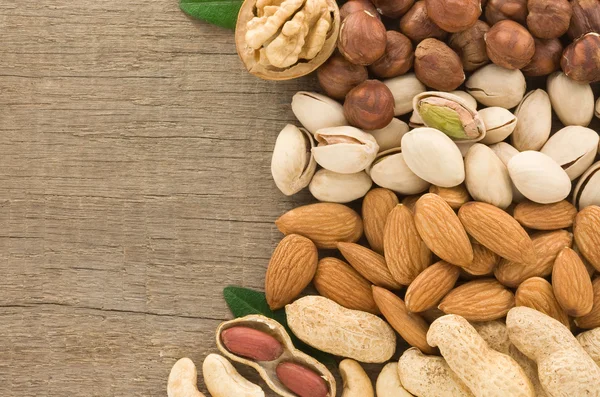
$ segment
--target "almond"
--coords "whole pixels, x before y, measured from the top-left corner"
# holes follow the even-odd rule
[[[335,249],[337,242],[355,242],[359,240],[363,232],[363,224],[361,218],[355,211],[344,205],[333,203],[318,203],[309,205],[298,207],[289,211],[276,220],[275,223],[279,230],[285,235],[292,234],[298,234],[306,237],[313,241],[318,248],[327,249]]]
[[[580,251],[585,257],[594,267],[598,271],[600,271],[600,206],[588,206],[579,212],[575,219],[573,229],[575,240]]]
[[[593,296],[594,294],[591,279],[583,262],[575,251],[565,246],[560,252],[556,258],[552,272],[552,285],[557,301],[567,314],[574,317],[578,317],[583,316],[591,312],[593,305]]]
[[[446,314],[455,314],[463,317],[470,321],[474,321],[479,322],[496,320],[504,317],[515,304],[514,294],[497,281],[493,279],[482,279],[468,282],[456,288],[446,295],[438,307]]]
[[[533,243],[527,233],[518,222],[507,213],[500,209],[490,204],[478,202],[469,202],[461,207],[458,214],[460,220],[469,234],[481,244],[502,257],[520,263],[535,263],[536,256]]]
[[[408,285],[426,268],[431,264],[431,251],[427,247],[419,235],[415,225],[413,214],[405,205],[401,204],[393,209],[389,215],[386,224],[384,234],[384,246],[385,260],[392,275],[397,282],[403,285]]]
[[[419,234],[427,246],[441,259],[452,264],[462,267],[467,267],[473,262],[473,250],[470,241],[464,228],[456,215],[448,203],[438,195],[429,193],[422,196],[418,201],[415,207],[415,224]]]
[[[484,246],[478,243],[472,243],[474,257],[473,261],[468,267],[462,268],[466,273],[473,276],[480,276],[491,275],[494,269],[500,261],[500,257],[495,253]]]
[[[338,243],[338,249],[353,268],[365,278],[375,285],[390,289],[399,289],[403,286],[395,281],[390,272],[383,256],[367,248],[355,243]]]
[[[463,205],[468,202],[472,200],[464,184],[463,184],[450,188],[446,188],[433,185],[429,188],[429,193],[435,194],[441,197],[445,201],[449,204],[452,209],[457,210]]]
[[[460,268],[443,261],[440,261],[427,268],[411,283],[406,292],[405,301],[407,309],[411,312],[421,312],[436,307],[445,295],[452,290],[460,274]]]
[[[317,249],[314,243],[309,239],[299,235],[291,234],[282,239],[272,254],[265,277],[265,293],[267,301],[271,309],[275,310],[283,307],[295,299],[310,282],[313,278],[317,269],[318,255]]]
[[[590,313],[584,316],[578,317],[575,319],[575,323],[578,327],[586,329],[591,329],[595,328],[600,327],[600,277],[596,277],[592,283],[593,287],[594,296],[593,301],[593,307]]]
[[[362,214],[364,226],[364,233],[372,249],[378,253],[383,254],[384,245],[383,238],[385,225],[388,215],[399,202],[398,198],[394,192],[390,190],[382,188],[377,188],[368,192],[364,198],[362,206]]]
[[[435,354],[437,350],[427,344],[426,337],[429,326],[421,316],[417,314],[409,312],[401,298],[400,298],[393,293],[385,289],[373,286],[373,296],[381,312],[389,323],[409,345],[419,348],[423,352],[427,354]]]
[[[551,204],[542,204],[526,201],[520,203],[516,205],[513,216],[522,226],[538,230],[557,230],[571,227],[577,214],[577,210],[572,204],[564,200],[559,202]]]
[[[531,236],[537,257],[535,264],[525,264],[502,259],[493,273],[500,282],[509,287],[516,287],[525,280],[532,277],[545,277],[551,274],[555,259],[561,250],[572,245],[573,235],[565,230],[560,230],[549,232],[539,232]]]
[[[380,313],[374,300],[371,289],[371,284],[356,271],[346,263],[336,258],[327,257],[322,259],[318,263],[317,270],[313,282],[319,294],[349,309],[363,311],[375,314]]]
[[[412,196],[407,196],[403,199],[401,203],[410,209],[411,212],[414,212],[414,210],[416,203],[419,199],[422,196],[420,195],[410,195]]]
[[[569,318],[556,299],[552,286],[549,282],[542,278],[538,277],[533,277],[524,281],[519,287],[516,292],[515,299],[517,306],[525,306],[534,309],[551,317],[562,323],[567,327],[570,328]]]

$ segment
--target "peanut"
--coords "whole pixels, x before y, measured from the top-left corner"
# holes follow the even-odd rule
[[[226,358],[216,354],[210,354],[205,359],[202,367],[205,384],[212,397],[227,397],[231,396],[242,397],[264,397],[265,395],[261,387],[243,378]],[[186,394],[180,397],[187,397]]]
[[[176,362],[172,368],[168,379],[167,392],[168,397],[206,397],[197,388],[197,372],[195,364],[188,358],[182,358]]]
[[[301,365],[290,362],[283,362],[278,365],[276,371],[277,376],[279,379],[287,388],[300,397],[326,397],[330,394],[325,380],[313,371]]]
[[[600,367],[600,328],[595,328],[595,329],[588,331],[582,333],[577,336],[577,339],[584,349],[596,363]]]
[[[258,361],[272,361],[280,357],[283,352],[283,348],[280,342],[272,336],[264,332],[248,327],[237,326],[224,330],[221,334],[221,338],[224,345],[231,353]]]

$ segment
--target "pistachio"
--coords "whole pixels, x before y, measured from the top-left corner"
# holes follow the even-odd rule
[[[290,124],[289,123],[280,133],[277,138],[273,152],[271,164],[271,171],[275,183],[282,193],[289,196],[294,194],[306,187],[310,182],[316,170],[316,162],[310,150],[315,146],[313,136],[307,131]]]
[[[487,106],[497,106],[509,109],[513,108],[518,105],[525,93],[526,89],[526,83],[523,73],[519,70],[513,70],[505,69],[494,64],[489,64],[473,73],[466,83],[467,92],[473,96],[477,101]]]
[[[419,81],[414,73],[410,73],[394,78],[386,80],[384,82],[392,92],[395,102],[395,115],[400,116],[408,113],[413,110],[413,98],[418,94],[426,91],[425,85]]]
[[[580,211],[586,207],[593,205],[600,206],[600,162],[597,162],[590,167],[581,177],[575,188],[573,198],[573,203]]]
[[[465,184],[470,194],[475,200],[488,203],[503,209],[506,209],[512,202],[513,197],[512,193],[511,182],[507,168],[494,152],[488,147],[483,144],[475,143],[469,150],[465,158],[465,165],[466,177]]]
[[[554,110],[563,124],[567,126],[570,125],[577,125],[586,127],[590,124],[594,114],[594,95],[590,84],[578,82],[571,79],[561,72],[556,72],[548,77],[547,86],[549,96]]]
[[[595,110],[595,116],[598,118],[600,118],[600,98],[599,98],[596,103]]]
[[[425,127],[424,121],[423,121],[421,117],[417,111],[413,111],[410,118],[409,122],[409,126],[412,128],[418,128]]]
[[[466,156],[469,150],[476,142],[465,142],[467,143],[459,142],[455,142],[463,158]]]
[[[373,161],[379,149],[375,138],[371,135],[353,127],[344,126],[340,127],[325,128],[318,130],[315,136],[319,146],[313,148],[312,152],[317,163],[324,168],[338,173],[347,174],[351,174],[359,172],[367,168]]]
[[[305,128],[312,133],[315,134],[317,130],[325,128],[349,125],[344,115],[343,106],[334,100],[323,95],[311,92],[304,92],[302,91],[295,94],[292,100],[292,110],[296,117]]]
[[[518,151],[535,150],[539,150],[546,142],[550,135],[552,123],[552,108],[548,94],[544,90],[538,89],[528,93],[521,102],[515,112],[517,119],[517,125],[511,137],[512,144]]]
[[[458,96],[466,102],[470,109],[475,110],[477,110],[478,106],[476,99],[471,95],[465,91],[459,90],[455,90],[448,93]]]
[[[428,182],[441,187],[453,187],[462,183],[465,178],[464,162],[460,151],[454,142],[446,135],[440,131],[432,128],[417,128],[404,135],[402,139],[402,148],[405,160],[409,168],[418,176],[422,179]]]
[[[376,140],[379,146],[379,151],[382,152],[396,147],[400,147],[401,143],[402,136],[409,131],[409,126],[404,122],[396,118],[394,118],[390,124],[382,129],[369,131],[369,132]]]
[[[515,155],[519,154],[519,151],[509,144],[505,142],[500,142],[490,146],[490,147],[507,168],[509,162]],[[519,203],[525,200],[525,198],[521,192],[516,188],[515,184],[511,179],[511,184],[513,196],[513,201]]]
[[[318,200],[323,202],[347,203],[363,197],[370,189],[372,185],[371,178],[363,171],[351,174],[342,174],[324,169],[320,169],[315,174],[309,186],[310,193]]]
[[[501,107],[490,107],[479,110],[479,115],[485,125],[486,131],[486,135],[480,142],[488,145],[497,143],[502,141],[512,134],[517,124],[517,117],[512,114],[509,110]]]
[[[562,129],[551,137],[540,151],[556,161],[566,172],[572,181],[583,174],[593,163],[598,151],[599,135],[593,130],[585,127],[577,126],[570,126]]]
[[[380,153],[372,164],[367,170],[374,183],[380,186],[391,190],[403,195],[411,195],[421,193],[428,189],[430,184],[422,179],[412,172],[404,160],[404,156],[400,148],[395,148]]]
[[[468,104],[459,97],[455,95],[443,92],[426,92],[416,96],[413,101],[414,110],[418,112],[425,125],[442,131],[452,139],[461,142],[478,141],[485,137],[486,132],[485,127],[478,114],[477,111],[471,109]]]
[[[511,178],[517,188],[525,197],[534,202],[542,204],[554,203],[565,199],[569,194],[571,190],[571,182],[569,177],[563,169],[551,158],[545,154],[534,151],[525,151],[514,156],[508,163],[508,170]]]

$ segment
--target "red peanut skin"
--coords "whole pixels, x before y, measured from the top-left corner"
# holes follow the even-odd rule
[[[278,365],[276,369],[276,374],[279,379],[287,388],[300,397],[329,397],[329,389],[324,379],[313,371],[301,365],[290,362],[285,362]]]
[[[264,332],[248,327],[239,326],[224,330],[221,334],[221,339],[227,350],[236,355],[258,361],[272,361],[280,357],[283,353],[283,348],[280,342],[272,336]]]

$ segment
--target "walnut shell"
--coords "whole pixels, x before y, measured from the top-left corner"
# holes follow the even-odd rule
[[[488,24],[482,21],[478,20],[472,27],[462,32],[452,34],[449,41],[450,47],[460,55],[465,71],[473,71],[489,63],[489,58],[486,51],[485,34],[488,32],[490,28]]]
[[[590,32],[600,33],[600,1],[596,0],[572,0],[571,3],[573,12],[568,33],[569,37],[574,40]]]
[[[350,91],[346,97],[344,104],[344,114],[349,123],[358,128],[365,130],[372,130],[384,128],[391,122],[394,116],[394,110],[395,102],[393,94],[385,84],[377,80],[367,80]]]
[[[399,18],[405,14],[413,5],[415,0],[373,0],[373,2],[380,13],[385,16],[391,18]]]
[[[489,0],[485,9],[485,17],[487,22],[492,26],[503,20],[510,19],[525,25],[528,12],[527,5],[527,0]]]
[[[600,34],[596,33],[588,33],[577,40],[565,49],[562,59],[561,64],[563,70],[566,75],[574,80],[589,83],[600,81]]]
[[[385,27],[378,17],[368,11],[364,10],[349,15],[342,23],[339,34],[338,47],[341,54],[348,60],[353,63],[360,65],[370,65],[382,56],[385,52],[387,40],[386,31]]]
[[[535,43],[531,34],[521,25],[511,20],[504,20],[494,25],[486,35],[485,38],[488,56],[492,62],[507,69],[520,69],[526,66],[533,58],[535,51]]]
[[[359,84],[368,79],[368,72],[365,66],[353,64],[344,58],[340,53],[335,54],[317,70],[317,75],[320,85],[329,97],[342,101],[350,90]]]
[[[422,41],[417,47],[415,54],[415,73],[418,79],[426,85],[440,91],[452,91],[459,87],[465,80],[465,76],[462,63],[458,55],[449,47],[444,43],[439,40],[430,38]]]
[[[568,0],[528,0],[528,7],[529,13],[527,17],[527,26],[531,34],[539,38],[546,39],[558,38],[566,33],[569,28],[572,12],[572,7]]]
[[[401,33],[394,31],[387,31],[387,42],[385,54],[373,64],[369,66],[369,70],[378,77],[383,78],[390,78],[399,76],[409,71],[413,65],[414,59],[414,48],[410,39]]]
[[[426,7],[425,2],[422,0],[416,2],[413,6],[400,20],[400,31],[411,39],[413,42],[418,43],[427,38],[435,38],[444,41],[448,34],[438,26],[429,18]]]
[[[558,70],[559,70],[563,49],[562,42],[558,39],[554,39],[544,40],[535,38],[535,53],[530,63],[521,70],[527,76],[543,76],[548,75]]]
[[[252,74],[266,80],[288,80],[298,78],[314,71],[328,59],[334,51],[336,47],[340,26],[340,20],[339,9],[335,0],[326,0],[330,11],[332,15],[332,22],[324,43],[322,48],[316,56],[307,62],[299,62],[287,68],[283,69],[277,68],[269,65],[265,65],[260,62],[260,49],[256,50],[247,45],[245,37],[248,29],[247,26],[248,22],[256,16],[255,12],[257,0],[246,0],[242,5],[239,12],[235,33],[235,39],[237,52],[248,71]]]
[[[467,29],[475,24],[482,12],[480,0],[425,0],[429,17],[434,21],[434,23],[447,32],[459,32]]]

